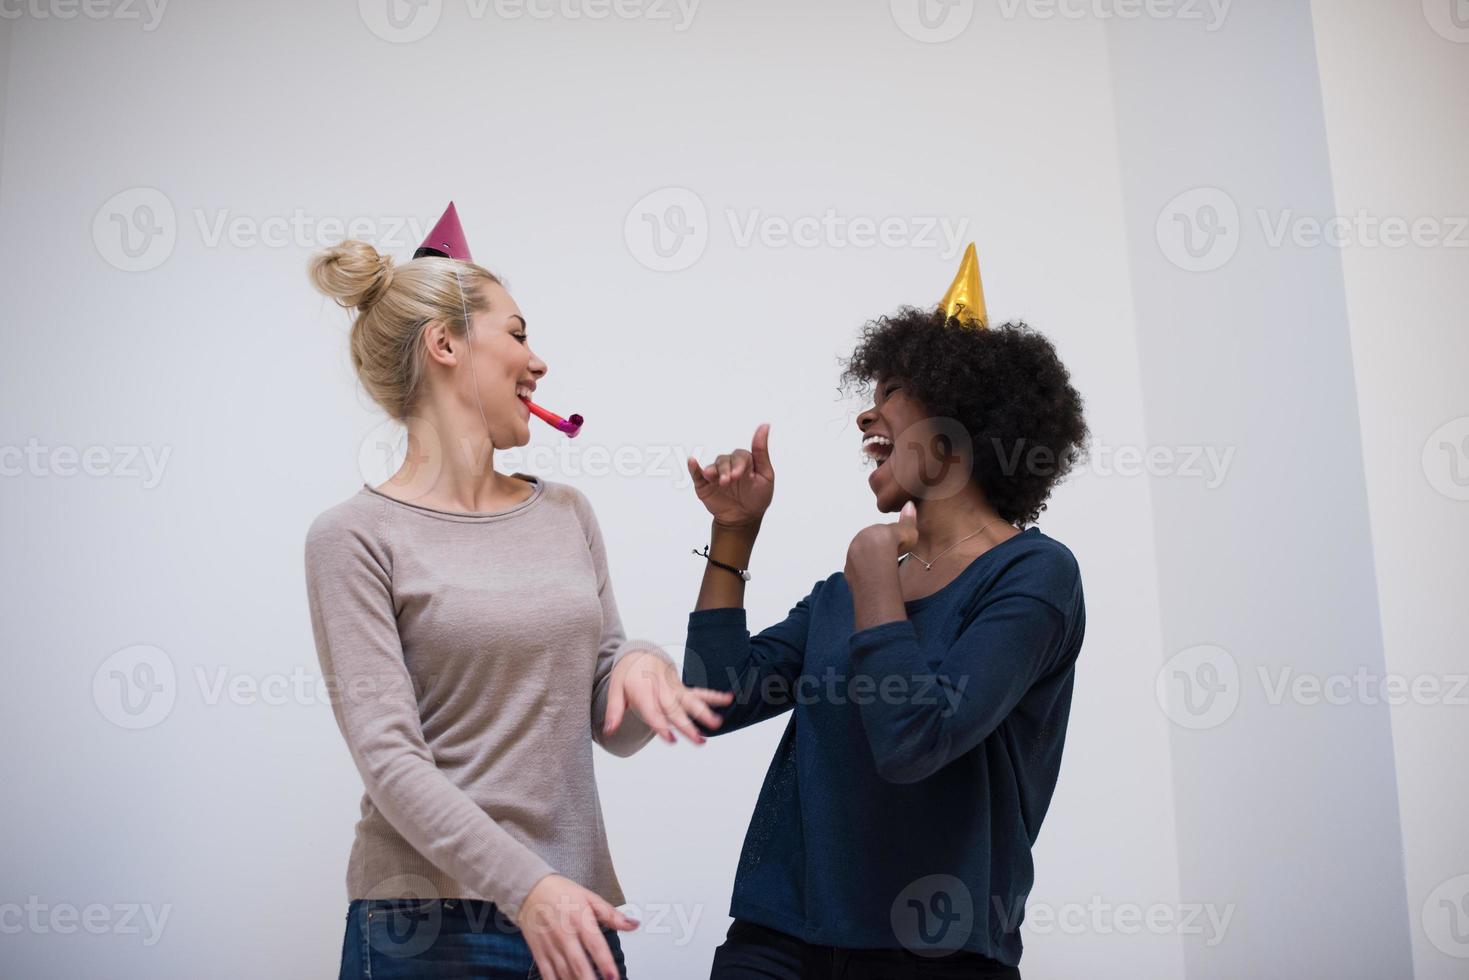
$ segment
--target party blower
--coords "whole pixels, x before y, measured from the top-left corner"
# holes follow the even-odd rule
[[[443,257],[469,262],[473,261],[455,205],[451,200],[446,210],[419,248],[414,253],[413,259],[429,256]],[[564,418],[536,404],[527,398],[522,398],[530,412],[570,438],[574,438],[580,431],[584,421],[581,415],[573,414],[568,418]]]
[[[530,412],[538,417],[569,437],[574,438],[579,432],[583,424],[583,417],[578,414],[573,414],[568,418],[564,418],[550,411],[535,404],[527,398],[522,398]]]

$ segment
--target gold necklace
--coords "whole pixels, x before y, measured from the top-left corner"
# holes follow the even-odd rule
[[[977,530],[955,542],[934,557],[930,562],[911,551],[901,557],[913,557],[923,564],[926,570],[930,570],[937,561],[960,544],[972,538],[994,524],[1000,522],[1004,518],[996,518],[983,525]]]

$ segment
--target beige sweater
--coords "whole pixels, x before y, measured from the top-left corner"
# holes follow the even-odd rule
[[[307,590],[317,652],[337,722],[366,786],[347,872],[348,898],[458,897],[490,900],[513,917],[540,878],[558,872],[618,905],[625,901],[610,858],[593,768],[593,739],[618,756],[631,755],[653,735],[631,710],[617,733],[601,736],[611,667],[634,648],[663,652],[653,643],[626,640],[616,607],[600,531],[588,500],[574,487],[515,474],[535,485],[531,498],[504,511],[480,514],[453,513],[398,501],[367,486],[313,521],[304,546]]]

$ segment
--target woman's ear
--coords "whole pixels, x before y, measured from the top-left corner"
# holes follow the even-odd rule
[[[453,344],[454,337],[447,329],[443,321],[435,319],[429,322],[424,328],[423,341],[428,356],[439,363],[451,366],[456,362],[456,354]]]

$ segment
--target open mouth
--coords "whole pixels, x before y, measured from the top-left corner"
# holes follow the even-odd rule
[[[893,441],[884,436],[875,434],[866,436],[862,443],[862,450],[866,457],[876,463],[875,469],[880,469],[888,460],[891,456],[893,448]]]
[[[532,396],[534,389],[527,385],[521,384],[516,386],[515,392],[516,396],[522,403],[529,402]]]

